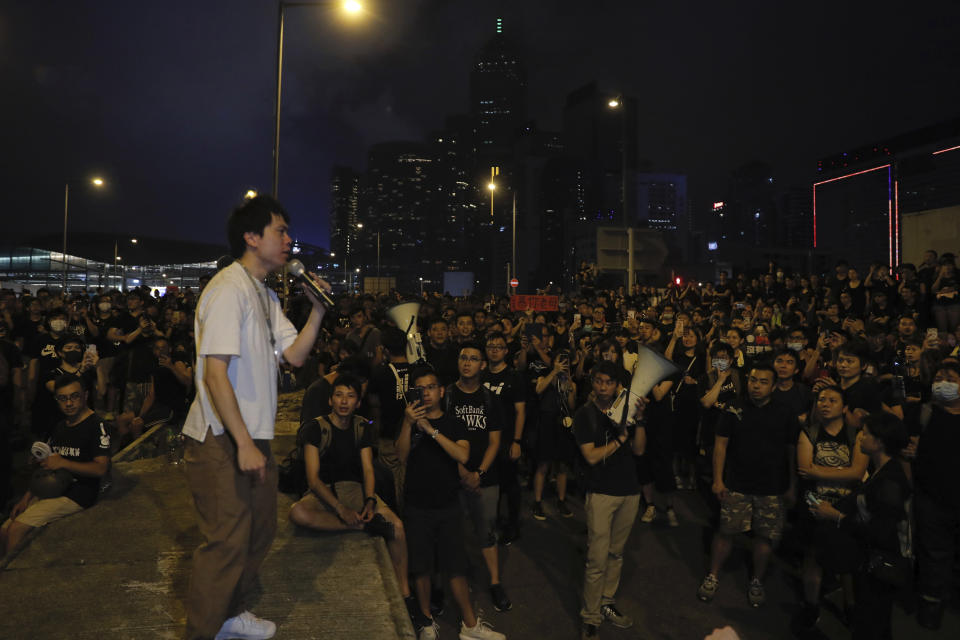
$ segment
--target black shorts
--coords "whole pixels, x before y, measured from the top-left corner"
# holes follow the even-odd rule
[[[407,538],[409,569],[414,575],[430,575],[437,571],[453,576],[461,576],[466,574],[468,563],[465,547],[461,513],[459,502],[454,502],[451,506],[441,509],[424,509],[407,504],[403,520]]]

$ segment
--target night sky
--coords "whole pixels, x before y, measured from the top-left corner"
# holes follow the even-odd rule
[[[542,129],[558,128],[566,93],[592,80],[640,99],[640,153],[658,169],[688,173],[693,207],[701,208],[722,195],[732,168],[757,158],[773,163],[780,183],[809,185],[819,157],[960,115],[960,4],[952,0],[907,3],[516,0],[510,2],[385,0],[365,2],[370,16],[348,24],[331,8],[288,8],[281,146],[280,197],[292,214],[294,236],[325,247],[328,241],[329,171],[334,163],[364,169],[366,147],[375,142],[420,138],[443,125],[444,115],[468,111],[468,75],[476,50],[493,35],[495,18],[502,15],[506,32],[518,42],[528,74],[530,114]],[[34,0],[0,6],[0,117],[0,166],[4,219],[26,234],[61,231],[64,182],[71,181],[70,231],[96,231],[222,242],[226,216],[248,187],[270,191],[277,6],[273,1],[233,0],[99,1]],[[103,175],[110,188],[98,194],[81,186],[93,174]]]

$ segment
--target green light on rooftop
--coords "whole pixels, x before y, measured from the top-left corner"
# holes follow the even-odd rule
[[[502,18],[497,18],[496,21],[496,31],[498,34],[502,33],[503,27],[502,22]]]

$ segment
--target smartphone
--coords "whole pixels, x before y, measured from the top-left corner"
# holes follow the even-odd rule
[[[525,332],[527,336],[531,338],[535,337],[538,339],[542,339],[543,329],[543,325],[539,323],[529,323],[525,328]]]
[[[683,320],[677,320],[676,323],[676,329],[679,334],[682,335],[684,331],[684,324]]]
[[[934,341],[938,340],[938,328],[928,328],[926,332],[926,338],[929,340]]]
[[[95,356],[97,353],[97,348],[95,344],[88,344],[86,347],[86,352],[89,353],[93,353]]]
[[[574,314],[573,315],[573,322],[579,324],[581,321],[581,315],[580,313],[576,313]]]
[[[811,492],[807,491],[805,495],[805,499],[808,505],[815,506],[819,505],[821,501]]]
[[[636,311],[634,310],[628,310],[627,313],[627,317],[630,319],[635,319],[636,315]]]
[[[420,387],[416,387],[407,390],[404,395],[405,399],[408,404],[412,404],[415,402],[423,403],[423,391]]]

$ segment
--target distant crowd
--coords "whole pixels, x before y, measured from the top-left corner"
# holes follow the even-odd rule
[[[511,610],[497,547],[521,541],[525,521],[573,517],[572,497],[584,494],[588,533],[580,635],[594,638],[603,622],[627,628],[633,621],[615,602],[624,552],[634,523],[683,526],[674,505],[677,491],[697,491],[711,510],[716,528],[696,597],[707,603],[715,598],[735,536],[751,531],[750,571],[741,584],[750,606],[764,606],[766,567],[779,546],[792,548],[803,582],[792,624],[803,630],[818,625],[824,594],[835,584],[843,593],[839,607],[855,638],[888,638],[894,599],[915,587],[918,624],[937,629],[957,577],[960,486],[951,472],[960,445],[960,290],[954,256],[927,251],[919,265],[853,267],[841,261],[829,275],[789,273],[772,263],[764,273],[727,275],[700,284],[678,278],[668,285],[597,290],[595,270],[585,265],[572,292],[558,292],[554,311],[511,310],[508,296],[342,295],[324,318],[321,335],[306,365],[285,372],[281,385],[305,389],[296,469],[280,480],[300,497],[289,514],[295,524],[322,530],[363,529],[386,538],[413,621],[421,638],[434,637],[444,598],[434,574],[443,573],[466,626],[497,638],[474,613],[465,572],[465,544],[477,544],[487,569],[484,585],[496,612]],[[194,314],[204,283],[197,292],[172,288],[159,298],[147,290],[0,292],[0,511],[9,514],[2,543],[11,550],[29,529],[93,505],[109,470],[108,457],[156,424],[181,425],[195,391]],[[638,366],[651,362],[651,351],[675,366],[639,404],[636,424],[621,423],[612,409]],[[13,455],[38,441],[48,443],[46,488],[15,495]],[[287,315],[299,329],[311,308],[304,295],[292,297]],[[412,302],[403,312],[415,321],[419,342],[399,326],[396,305]],[[60,458],[82,464],[56,486]],[[429,606],[422,606],[422,591],[433,595]]]

